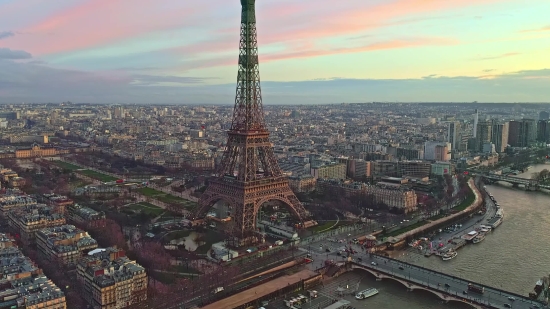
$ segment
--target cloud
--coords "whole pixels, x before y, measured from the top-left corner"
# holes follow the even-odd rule
[[[547,86],[550,78],[550,69],[522,71],[496,75],[491,78],[461,76],[457,77],[433,76],[429,78],[409,79],[359,79],[331,78],[307,81],[274,82],[270,81],[262,82],[263,97],[265,104],[302,104],[348,102],[394,101],[409,102],[469,102],[473,101],[486,102],[527,102],[548,101],[550,90]],[[225,104],[234,98],[234,83],[215,85],[204,84],[205,78],[172,76],[152,76],[144,74],[130,75],[119,72],[94,73],[54,68],[43,65],[5,60],[0,60],[0,103],[29,102],[60,102],[68,100],[85,103],[186,104]]]
[[[155,85],[168,83],[171,84],[199,84],[204,83],[204,81],[211,78],[186,77],[178,76],[163,76],[145,75],[141,75],[137,74],[132,76],[135,84],[144,85]]]
[[[516,56],[521,54],[522,53],[514,52],[509,52],[511,53],[507,53],[495,56],[482,57],[473,59],[474,60],[481,60],[479,61],[486,60],[491,60],[504,58]]]
[[[37,22],[20,28],[21,32],[34,34],[31,36],[17,36],[12,46],[29,51],[36,55],[47,55],[101,47],[152,34],[167,39],[179,39],[182,43],[193,41],[202,36],[213,37],[226,34],[232,35],[231,43],[237,41],[233,38],[238,32],[239,7],[237,1],[213,0],[207,1],[131,0],[96,0],[75,2],[71,6],[62,8],[44,18],[36,18]],[[444,1],[410,0],[374,1],[339,0],[336,6],[333,1],[323,0],[305,0],[300,2],[294,1],[269,1],[257,3],[257,13],[259,17],[260,41],[261,45],[347,36],[363,36],[373,29],[448,17],[429,17],[429,15],[451,9],[497,2],[502,0],[448,0]],[[187,26],[198,30],[185,34],[174,34]],[[145,22],[140,16],[147,16]],[[169,29],[175,33],[170,35]]]
[[[532,29],[521,30],[520,32],[524,33],[531,32],[539,32],[550,31],[550,25],[545,26],[540,28]]]
[[[196,23],[198,8],[205,8],[209,5],[201,2],[189,2],[185,1],[186,5],[179,4],[159,5],[157,0],[96,0],[92,1],[85,1],[64,9],[22,29],[21,32],[33,34],[32,38],[23,36],[14,43],[22,49],[29,50],[38,55],[43,55],[101,47],[110,44],[118,43],[122,40],[129,39],[151,33],[168,29],[177,29]],[[147,16],[146,22],[138,16]]]
[[[309,58],[341,54],[346,54],[368,52],[383,50],[412,48],[428,46],[444,46],[455,45],[459,43],[456,39],[448,38],[429,37],[423,38],[415,37],[417,38],[411,38],[382,41],[375,41],[368,44],[346,47],[333,48],[321,47],[316,46],[313,42],[306,41],[288,45],[276,52],[266,53],[260,53],[259,57],[260,63],[265,63],[283,60]],[[185,71],[232,65],[236,65],[238,59],[235,53],[235,44],[222,41],[209,41],[207,42],[190,45],[185,48],[172,49],[165,51],[171,54],[176,54],[187,60],[181,62],[180,65],[170,68],[177,71]],[[219,57],[211,57],[204,59],[200,58],[201,54],[201,50],[212,51],[218,48],[225,50],[230,45],[232,45],[231,54],[226,55]],[[203,44],[208,45],[208,47],[201,45]]]
[[[495,69],[486,69],[482,71],[485,72],[487,72],[485,73],[495,71]]]
[[[267,54],[264,56],[260,56],[260,60],[264,62],[286,59],[307,58],[330,55],[341,54],[358,53],[382,50],[410,48],[426,46],[442,46],[459,44],[457,40],[444,38],[409,38],[411,39],[394,40],[374,42],[366,45],[354,47],[335,48],[326,50],[321,49],[317,50],[312,49],[292,52],[289,51],[275,54]]]
[[[3,39],[11,37],[15,35],[14,32],[10,31],[0,31],[0,40]]]
[[[28,59],[33,58],[31,54],[25,51],[19,50],[12,50],[8,48],[0,48],[0,60],[2,59],[15,60]]]

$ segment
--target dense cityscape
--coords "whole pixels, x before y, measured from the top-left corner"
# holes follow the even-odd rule
[[[76,102],[24,103],[7,102],[0,107],[0,308],[19,309],[142,309],[164,308],[247,309],[466,308],[549,308],[550,288],[547,225],[550,220],[546,210],[550,188],[550,103],[431,102],[427,103],[376,102],[319,104],[262,104],[255,0],[241,0],[238,70],[235,104],[105,104]],[[22,52],[0,47],[0,64],[29,58]],[[0,40],[22,34],[18,32],[0,31]],[[63,22],[62,18],[36,29],[47,29]]]

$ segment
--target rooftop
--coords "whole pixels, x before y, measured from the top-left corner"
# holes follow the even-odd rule
[[[91,246],[97,246],[97,241],[89,236],[87,232],[77,228],[72,225],[61,225],[63,226],[51,227],[42,229],[37,232],[37,237],[45,240],[45,241],[55,252],[64,252],[79,251],[80,248],[88,248]]]
[[[261,298],[283,288],[306,279],[312,278],[318,274],[310,270],[302,270],[302,271],[289,275],[281,277],[231,296],[203,307],[203,309],[234,308],[235,308],[245,304],[250,303],[257,299]]]

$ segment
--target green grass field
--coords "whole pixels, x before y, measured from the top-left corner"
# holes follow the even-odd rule
[[[176,196],[164,193],[164,192],[156,190],[151,188],[146,187],[137,189],[138,192],[144,195],[155,199],[165,203],[171,204],[175,203],[180,205],[184,208],[189,210],[190,209],[194,209],[197,205],[196,203]]]
[[[157,206],[145,202],[142,202],[138,203],[127,206],[127,208],[137,211],[139,211],[143,213],[151,216],[156,217],[162,214],[164,211],[163,209]]]
[[[323,223],[316,226],[311,227],[306,230],[308,230],[314,233],[317,233],[326,230],[330,228],[335,228],[339,225],[336,224],[337,221],[335,220],[333,221],[329,221],[323,222]]]
[[[83,170],[77,172],[83,175],[91,178],[96,179],[103,182],[108,182],[117,180],[118,178],[100,173],[95,171],[89,170]]]
[[[61,161],[55,161],[52,163],[64,169],[67,169],[73,171],[78,170],[83,168],[76,165],[67,162]]]
[[[397,236],[404,233],[412,230],[419,227],[424,225],[428,223],[428,221],[420,221],[416,223],[411,225],[394,231],[390,233],[385,234],[384,236],[387,237],[392,237]]]

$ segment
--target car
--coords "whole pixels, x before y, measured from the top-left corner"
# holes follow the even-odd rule
[[[504,306],[506,308],[511,308],[511,305],[507,303],[505,303]]]
[[[515,301],[515,298],[511,296],[507,298],[509,299],[507,300],[514,301]]]
[[[446,283],[443,285],[447,288],[448,288],[451,286],[447,283]]]
[[[404,270],[403,266],[399,266],[400,271],[401,270]]]
[[[371,262],[371,265],[376,266],[377,266],[377,263],[375,262]]]
[[[325,250],[326,252],[330,252],[332,251],[328,248],[326,248]]]
[[[357,261],[361,262],[362,260],[363,259],[359,257],[358,256]]]

